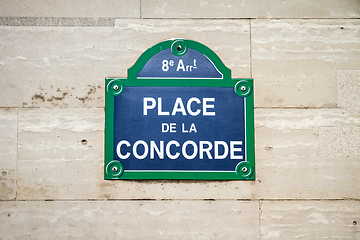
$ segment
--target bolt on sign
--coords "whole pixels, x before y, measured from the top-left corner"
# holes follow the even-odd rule
[[[226,67],[218,56],[208,47],[198,42],[184,39],[174,39],[161,42],[146,50],[132,67],[128,69],[128,78],[106,78],[105,129],[105,156],[104,173],[105,179],[185,179],[208,180],[255,180],[254,123],[253,79],[231,79],[231,70]]]

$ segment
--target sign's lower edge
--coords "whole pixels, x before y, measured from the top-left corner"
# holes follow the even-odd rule
[[[169,180],[255,180],[255,173],[253,169],[245,175],[235,172],[194,172],[196,171],[188,172],[175,172],[171,171],[167,172],[163,171],[138,171],[134,172],[128,171],[124,171],[121,176],[106,176],[104,180],[112,180],[116,179],[121,180],[134,180],[145,179],[162,180],[160,179]]]

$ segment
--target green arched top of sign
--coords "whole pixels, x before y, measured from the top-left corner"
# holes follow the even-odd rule
[[[128,69],[128,80],[133,81],[140,79],[197,79],[202,80],[202,79],[222,81],[221,85],[232,85],[231,76],[231,70],[227,68],[216,53],[206,46],[196,41],[185,39],[173,39],[161,42],[148,49],[141,55],[133,66]],[[210,69],[215,72],[212,76],[206,76],[194,75],[197,66],[204,66],[205,64],[212,65],[214,69]],[[173,73],[179,73],[179,76],[174,76],[170,74],[170,71],[162,76],[152,76],[149,69],[154,69],[153,71],[158,73],[161,66],[163,71],[168,69],[173,70]],[[181,59],[191,60],[191,66],[186,66],[185,60],[180,63]],[[156,64],[162,63],[163,65],[157,66],[151,65],[151,61],[156,58]],[[209,72],[209,65],[206,70],[201,72]],[[214,76],[217,71],[219,76]],[[231,81],[227,84],[223,81]],[[150,65],[148,69],[146,65]],[[180,71],[183,74],[180,76]],[[192,70],[192,74],[189,72]]]

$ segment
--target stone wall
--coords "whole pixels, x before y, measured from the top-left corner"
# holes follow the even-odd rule
[[[0,239],[300,239],[360,239],[360,2],[356,0],[296,0],[292,1],[268,0],[176,1],[164,0],[44,1],[36,0],[0,1]],[[126,77],[127,70],[148,47],[170,38],[187,38],[203,43],[215,51],[232,72],[232,78],[254,78],[255,88],[256,180],[252,181],[107,181],[103,180],[104,124],[104,77]]]

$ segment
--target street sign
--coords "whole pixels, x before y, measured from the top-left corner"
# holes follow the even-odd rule
[[[104,173],[105,179],[186,179],[209,180],[255,180],[254,121],[253,79],[231,79],[231,72],[214,52],[203,44],[191,40],[181,39],[174,39],[158,43],[144,52],[133,66],[128,69],[128,78],[105,78],[105,154]]]

